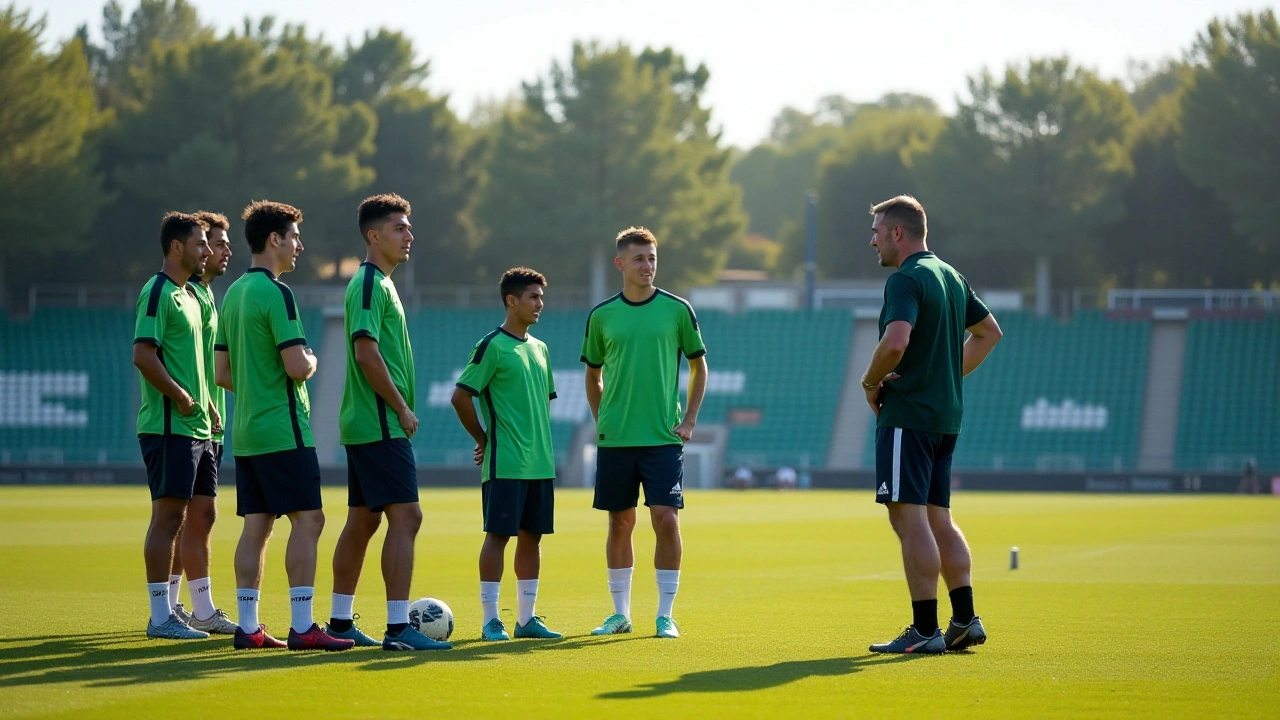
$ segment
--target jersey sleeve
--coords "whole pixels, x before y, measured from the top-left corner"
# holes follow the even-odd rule
[[[226,332],[226,323],[220,321],[216,331],[214,343],[214,351],[229,351]]]
[[[137,307],[136,315],[134,344],[145,343],[160,347],[164,333],[167,317],[165,304],[159,290],[152,289],[140,297]]]
[[[914,327],[917,321],[920,301],[920,290],[918,282],[907,274],[899,272],[889,276],[885,286],[885,324],[897,321],[905,321]]]
[[[679,342],[682,353],[689,359],[694,359],[705,356],[707,352],[700,331],[696,315],[692,307],[685,305],[686,312],[680,312],[679,337]]]
[[[387,289],[380,283],[372,282],[367,284],[365,290],[359,295],[352,298],[347,311],[353,317],[351,341],[364,337],[371,339],[375,342],[380,342],[380,320],[384,312],[388,299]],[[366,273],[373,276],[372,269],[366,269]]]
[[[544,345],[542,349],[544,354],[547,370],[547,379],[549,396],[549,400],[553,400],[557,398],[557,394],[554,379],[554,374],[549,353],[549,349]]]
[[[965,315],[965,328],[972,327],[985,319],[990,313],[988,307],[979,299],[970,286],[966,282],[965,286],[967,295]]]
[[[580,361],[593,368],[600,368],[604,365],[605,353],[603,334],[601,328],[601,319],[593,312],[588,317],[584,342],[581,354]]]
[[[279,300],[271,302],[268,309],[268,319],[273,338],[277,349],[282,351],[287,348],[306,344],[305,333],[297,309],[297,305],[291,290],[283,287]]]
[[[477,344],[470,356],[467,364],[455,385],[474,396],[480,394],[490,383],[496,371],[498,358],[498,352],[487,339]]]

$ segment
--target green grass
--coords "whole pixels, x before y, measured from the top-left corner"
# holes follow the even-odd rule
[[[417,546],[414,596],[435,595],[452,604],[458,622],[454,651],[399,655],[364,649],[340,654],[236,653],[227,638],[180,644],[144,640],[146,601],[140,553],[149,508],[145,488],[0,488],[0,716],[247,717],[709,718],[714,717],[1274,717],[1280,704],[1280,551],[1280,502],[1273,498],[967,494],[956,497],[957,515],[974,548],[977,605],[992,639],[974,652],[911,659],[868,655],[867,644],[893,637],[910,619],[895,537],[868,493],[691,492],[683,516],[686,556],[676,614],[685,637],[672,642],[650,638],[656,597],[651,567],[652,531],[638,530],[633,635],[594,639],[586,635],[610,609],[603,564],[604,520],[582,490],[559,493],[558,533],[545,539],[540,611],[566,640],[480,644],[476,557],[481,539],[479,490],[425,492],[426,521]],[[239,528],[230,492],[214,536],[214,599],[235,616],[232,552]],[[283,559],[287,522],[283,520],[270,548],[262,605],[263,621],[282,631],[289,621]],[[380,637],[385,608],[374,550],[355,605],[367,630]],[[329,490],[330,525],[322,539],[317,615],[328,612],[329,559],[341,522],[345,493]],[[501,601],[510,627],[515,581],[509,570]],[[1008,570],[1008,550],[1020,545],[1022,569]]]

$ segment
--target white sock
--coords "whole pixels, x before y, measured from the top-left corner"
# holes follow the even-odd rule
[[[189,590],[193,604],[192,614],[197,619],[204,621],[212,618],[216,611],[211,594],[211,582],[209,577],[188,581]]]
[[[150,606],[150,621],[153,626],[158,627],[167,621],[171,613],[171,609],[169,605],[169,584],[166,580],[158,583],[147,583]]]
[[[656,575],[659,594],[657,616],[662,617],[671,617],[673,605],[675,600],[679,584],[679,570],[672,570],[656,569]]]
[[[335,593],[332,594],[332,609],[330,617],[335,620],[353,620],[353,608],[355,596]]]
[[[500,582],[488,582],[482,581],[480,584],[480,596],[484,617],[483,622],[486,624],[499,616],[499,611],[498,607],[500,590]]]
[[[307,632],[313,624],[312,606],[314,595],[314,586],[298,586],[290,588],[291,610],[291,627],[297,633],[301,634]]]
[[[630,619],[631,590],[633,567],[625,568],[608,568],[608,583],[614,606],[615,613]]]
[[[390,601],[387,601],[387,624],[409,624],[409,609],[410,601],[406,600]]]
[[[260,595],[260,590],[248,588],[238,588],[236,592],[238,609],[238,624],[245,633],[253,634],[259,631],[258,606]]]
[[[528,580],[517,580],[518,604],[518,625],[527,625],[534,616],[539,580],[535,578]]]
[[[168,604],[170,612],[174,611],[179,601],[179,593],[182,575],[170,575],[168,583]]]

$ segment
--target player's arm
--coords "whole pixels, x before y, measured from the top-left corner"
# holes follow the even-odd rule
[[[462,387],[456,387],[450,401],[453,406],[461,424],[476,443],[474,459],[476,465],[482,464],[484,449],[487,443],[487,436],[480,422],[476,412],[472,393]]]
[[[697,418],[705,393],[707,382],[707,367],[705,354],[689,360],[690,373],[687,393],[688,403],[681,423],[675,429],[676,434],[685,442],[690,441]]]
[[[877,416],[882,402],[881,395],[883,388],[883,383],[898,378],[897,374],[893,372],[901,360],[909,343],[912,324],[902,319],[887,324],[884,334],[874,351],[868,368],[860,380],[869,405]]]
[[[220,387],[231,392],[235,393],[232,377],[230,356],[228,351],[224,349],[215,349],[215,383]]]
[[[373,390],[395,411],[406,434],[410,439],[415,435],[419,424],[418,419],[410,408],[391,378],[389,370],[381,353],[377,341],[370,337],[362,336],[357,338],[354,343],[354,352],[356,361]]]
[[[602,368],[588,365],[585,372],[585,377],[587,400],[594,420],[598,422],[600,405],[603,393],[603,389]]]
[[[159,358],[157,346],[145,341],[137,341],[133,347],[133,364],[138,368],[144,379],[176,405],[180,415],[186,417],[191,415],[194,410],[194,401],[190,394],[175,381]]]
[[[317,361],[313,353],[307,348],[300,344],[283,348],[279,351],[283,361],[286,374],[292,379],[298,382],[306,381],[313,376],[317,368]]]
[[[966,376],[979,367],[996,344],[1002,337],[1002,332],[993,315],[987,314],[981,321],[967,328],[970,336],[963,345],[962,375]]]

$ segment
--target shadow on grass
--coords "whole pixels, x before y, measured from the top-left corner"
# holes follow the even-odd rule
[[[777,687],[810,677],[850,675],[872,667],[909,661],[922,656],[908,655],[869,655],[815,660],[789,661],[763,666],[740,667],[688,673],[675,680],[662,683],[644,685],[628,690],[598,694],[597,699],[641,699],[681,693],[703,693],[740,692]]]

